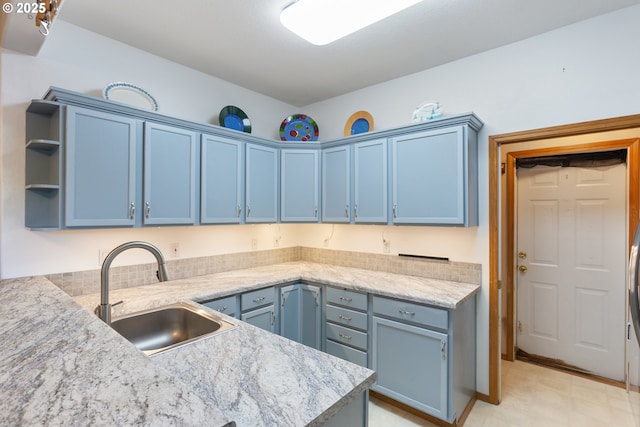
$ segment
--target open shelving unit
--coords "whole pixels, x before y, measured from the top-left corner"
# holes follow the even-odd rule
[[[28,108],[26,114],[25,197],[25,226],[31,229],[55,229],[60,227],[61,212],[60,207],[62,171],[61,164],[61,108],[59,104],[49,101],[33,101]]]

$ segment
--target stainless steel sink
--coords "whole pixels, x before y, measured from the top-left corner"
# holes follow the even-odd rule
[[[217,316],[206,311],[184,303],[178,303],[153,309],[139,312],[115,319],[111,323],[111,327],[119,333],[147,355],[151,355],[192,342],[196,341],[208,336],[226,331],[235,327],[235,325],[224,320]]]

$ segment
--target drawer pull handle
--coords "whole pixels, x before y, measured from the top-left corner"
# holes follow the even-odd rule
[[[220,312],[224,312],[228,309],[226,308],[228,307],[224,306],[220,308],[216,311]]]
[[[339,333],[339,336],[344,339],[351,340],[352,338],[352,336],[343,334],[344,333]]]
[[[341,314],[340,313],[339,318],[343,320],[350,321],[352,320],[352,317],[345,316]]]
[[[415,314],[415,312],[407,311],[403,310],[399,310],[399,313],[403,315],[414,316]]]
[[[352,298],[340,296],[339,299],[343,301],[350,302],[352,301]]]
[[[256,299],[253,299],[254,304],[255,303],[259,303],[266,299],[265,295],[260,297]]]

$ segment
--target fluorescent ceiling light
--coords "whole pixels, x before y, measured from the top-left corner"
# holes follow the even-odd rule
[[[281,23],[295,34],[315,45],[325,45],[383,19],[422,1],[420,0],[299,0],[283,10],[280,16]]]

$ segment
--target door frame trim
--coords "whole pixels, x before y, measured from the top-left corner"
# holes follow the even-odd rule
[[[500,234],[501,226],[500,213],[507,202],[501,196],[500,179],[503,167],[500,157],[500,150],[503,145],[562,137],[591,134],[636,128],[640,128],[640,114],[634,115],[566,125],[489,136],[488,158],[489,162],[489,393],[487,401],[494,404],[499,404],[501,400],[500,379],[500,370],[501,350],[499,292],[500,286],[500,264],[506,267],[510,260],[513,267],[513,260],[507,248],[501,251]],[[628,155],[627,159],[629,182],[629,234],[634,230],[638,222],[640,203],[640,138],[632,138],[627,141]],[[507,242],[511,242],[511,248],[513,252],[513,206],[511,212],[506,219],[508,223],[505,231]],[[513,349],[513,326],[511,321],[507,336],[512,335],[511,346]],[[507,297],[513,299],[513,288]],[[511,236],[507,233],[511,226]],[[561,146],[557,149],[569,148]],[[509,168],[505,165],[505,173]],[[606,149],[613,149],[610,145]]]

